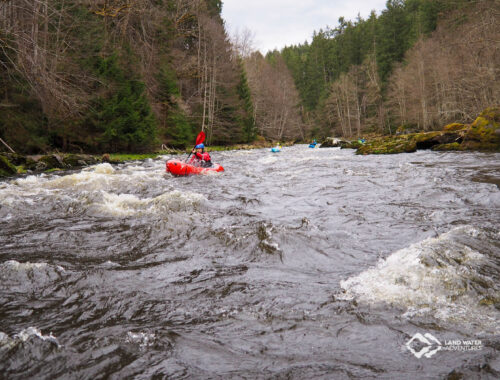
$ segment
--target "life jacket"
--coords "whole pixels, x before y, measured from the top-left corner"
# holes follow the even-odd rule
[[[200,164],[200,166],[204,167],[208,167],[212,166],[210,154],[206,152],[198,153],[197,151],[190,160],[189,163],[192,164]]]

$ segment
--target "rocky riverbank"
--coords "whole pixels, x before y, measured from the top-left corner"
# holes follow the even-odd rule
[[[500,107],[493,107],[485,110],[480,114],[472,124],[465,124],[455,123],[447,125],[440,131],[404,134],[377,137],[368,140],[364,142],[360,140],[352,141],[344,141],[332,138],[328,138],[322,143],[321,147],[326,147],[337,146],[343,148],[357,149],[356,154],[387,154],[410,153],[423,149],[431,149],[437,151],[479,151],[500,152]]]
[[[5,177],[28,173],[37,173],[50,171],[74,169],[83,167],[106,161],[111,161],[108,154],[101,157],[91,155],[71,154],[54,154],[35,156],[26,156],[13,153],[0,153],[0,177]]]

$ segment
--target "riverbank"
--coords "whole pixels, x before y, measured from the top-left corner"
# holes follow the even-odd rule
[[[25,174],[50,172],[76,169],[105,162],[113,164],[118,164],[136,160],[154,159],[164,155],[178,155],[189,154],[190,149],[166,149],[153,153],[139,154],[117,153],[110,154],[106,153],[101,155],[64,153],[53,153],[45,155],[33,155],[27,156],[14,153],[4,153],[0,152],[0,178]],[[241,144],[226,146],[211,146],[207,148],[207,152],[238,150],[246,150],[266,148],[271,148],[278,143],[259,140],[252,144]],[[294,142],[283,142],[281,146],[291,146]]]

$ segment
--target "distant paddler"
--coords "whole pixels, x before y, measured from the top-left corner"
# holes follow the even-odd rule
[[[271,148],[271,152],[276,153],[276,152],[280,152],[282,148],[280,143],[278,141],[278,143],[275,147]]]

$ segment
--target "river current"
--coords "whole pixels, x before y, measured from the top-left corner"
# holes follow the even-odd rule
[[[274,154],[267,150],[212,152],[212,158],[226,168],[222,174],[176,178],[164,172],[167,157],[118,165],[102,164],[71,172],[27,176],[0,182],[0,379],[87,379],[214,378],[373,379],[500,378],[500,154],[419,152],[411,154],[357,157],[352,150],[311,149],[299,144]]]

